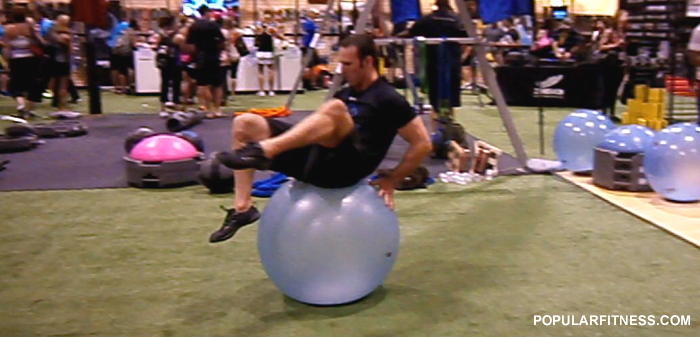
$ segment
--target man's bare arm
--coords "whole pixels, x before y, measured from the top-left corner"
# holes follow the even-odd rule
[[[398,132],[401,137],[409,143],[409,147],[402,160],[392,171],[391,176],[392,180],[398,182],[402,179],[415,171],[415,170],[432,151],[432,144],[428,133],[419,115],[417,116],[403,127]]]
[[[393,210],[395,206],[393,197],[393,193],[395,188],[403,178],[412,173],[422,162],[432,150],[432,145],[428,133],[419,116],[417,116],[406,125],[399,130],[399,135],[409,143],[409,148],[400,162],[391,172],[388,176],[382,176],[372,182],[372,185],[379,187],[379,196],[383,198],[388,207]]]

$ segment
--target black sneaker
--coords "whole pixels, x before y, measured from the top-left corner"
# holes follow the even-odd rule
[[[16,116],[23,119],[33,119],[37,117],[38,117],[38,115],[31,111],[27,110],[24,108],[19,108],[18,107]]]
[[[221,228],[210,235],[209,242],[214,243],[224,241],[230,239],[239,229],[256,221],[260,218],[260,214],[256,207],[253,206],[247,211],[240,213],[233,209],[227,209],[222,206],[222,209],[227,212],[225,219]]]
[[[237,150],[220,152],[216,155],[217,160],[225,166],[234,170],[245,169],[252,169],[265,170],[269,169],[272,163],[271,159],[266,157],[258,142],[250,142],[243,147]]]

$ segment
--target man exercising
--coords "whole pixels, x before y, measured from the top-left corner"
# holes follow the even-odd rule
[[[334,98],[324,103],[313,113],[294,125],[275,119],[269,119],[253,114],[245,114],[236,117],[233,122],[233,151],[219,153],[216,158],[224,165],[234,170],[235,182],[234,208],[229,210],[221,228],[212,233],[209,240],[213,243],[229,239],[242,227],[258,220],[261,213],[253,206],[251,192],[255,169],[278,171],[301,181],[323,188],[339,188],[351,186],[373,173],[383,159],[397,133],[410,144],[400,163],[387,175],[376,180],[371,183],[379,188],[379,194],[390,208],[394,208],[393,191],[398,183],[417,168],[432,150],[430,138],[421,120],[402,96],[384,80],[380,79],[377,70],[377,49],[370,35],[352,35],[341,41],[339,55],[343,75],[349,86],[339,91]]]

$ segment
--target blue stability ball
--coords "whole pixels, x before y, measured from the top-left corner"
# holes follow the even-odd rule
[[[268,203],[262,215],[258,233],[258,247],[263,266],[269,277],[282,292],[297,301],[318,305],[333,305],[347,303],[363,298],[383,283],[393,265],[399,250],[399,224],[396,214],[387,207],[374,188],[363,182],[351,187],[338,189],[324,189],[297,181],[290,181],[277,190]]]
[[[639,153],[644,152],[647,147],[650,146],[655,136],[656,132],[650,129],[640,125],[626,125],[617,128],[605,135],[605,137],[603,141],[596,146],[599,148],[620,153]]]
[[[615,125],[613,121],[599,111],[595,110],[585,109],[581,109],[574,111],[574,113],[586,115],[586,117],[596,119],[608,126],[611,130],[615,128]]]
[[[682,202],[690,202],[700,200],[700,128],[697,124],[685,123],[672,125],[661,131],[655,139],[652,145],[645,151],[644,166],[646,176],[653,189],[668,200]]]
[[[579,110],[570,114],[561,121],[555,130],[554,141],[554,149],[560,162],[562,162],[563,168],[575,172],[585,172],[593,170],[594,153],[594,149],[614,127],[614,123],[604,116],[598,113],[593,113]]]

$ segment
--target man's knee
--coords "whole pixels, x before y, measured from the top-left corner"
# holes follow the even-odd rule
[[[351,133],[354,128],[354,122],[351,115],[348,110],[346,105],[342,101],[335,99],[325,102],[324,104],[317,112],[330,117],[333,122],[333,130],[327,139],[322,140],[320,144],[326,147],[335,147],[347,137]]]
[[[250,114],[244,114],[237,116],[233,119],[233,125],[232,127],[234,135],[238,138],[255,139],[260,139],[269,138],[270,134],[270,130],[265,118],[259,115],[248,113]]]
[[[351,116],[348,110],[346,105],[340,100],[336,99],[332,99],[324,103],[318,111],[320,113],[322,113],[330,117],[334,120],[335,124],[339,126],[353,126],[353,121]]]

